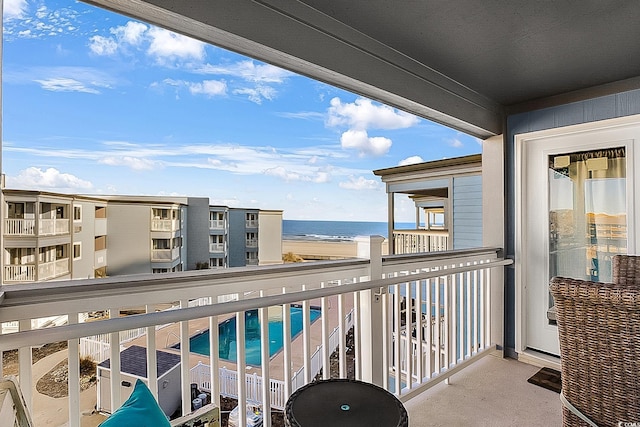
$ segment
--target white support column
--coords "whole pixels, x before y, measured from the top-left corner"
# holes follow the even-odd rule
[[[362,380],[383,387],[383,381],[383,353],[385,346],[382,335],[380,332],[384,326],[383,317],[383,305],[380,290],[360,291],[360,310],[362,359],[361,368]],[[367,238],[357,238],[358,248],[358,258],[370,258],[370,280],[382,279],[382,243],[385,239],[380,236],[371,236]]]

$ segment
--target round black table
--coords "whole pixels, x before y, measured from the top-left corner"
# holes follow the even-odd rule
[[[285,425],[291,427],[340,426],[351,427],[368,426],[385,427],[408,426],[408,418],[406,410],[400,401],[392,394],[380,387],[364,382],[345,379],[331,379],[312,382],[295,391],[288,400],[285,409]]]

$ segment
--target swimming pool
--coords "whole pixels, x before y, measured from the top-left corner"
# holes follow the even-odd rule
[[[261,365],[261,350],[260,327],[258,310],[245,311],[245,362],[249,365]],[[236,318],[233,317],[219,324],[219,358],[233,362],[237,362],[236,341]],[[282,307],[269,307],[269,353],[270,357],[280,351],[283,346],[282,313]],[[190,351],[202,355],[209,356],[210,352],[209,341],[209,329],[190,338]],[[295,337],[302,331],[303,325],[302,306],[291,306],[291,339]],[[321,309],[312,307],[310,311],[311,323],[321,316]]]

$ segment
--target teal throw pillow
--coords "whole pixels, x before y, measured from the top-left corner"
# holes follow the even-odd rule
[[[124,404],[102,423],[99,427],[165,427],[170,427],[170,423],[166,416],[148,388],[142,381],[138,379],[135,384],[134,391]]]

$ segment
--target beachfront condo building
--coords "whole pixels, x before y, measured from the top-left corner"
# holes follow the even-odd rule
[[[83,279],[145,273],[164,273],[207,268],[240,267],[250,265],[275,264],[281,262],[282,211],[233,208],[209,205],[209,199],[200,197],[108,196],[86,196],[23,190],[3,190],[4,200],[2,230],[3,235],[2,258],[3,282],[8,284],[73,279]]]

